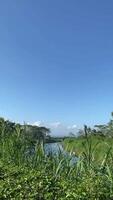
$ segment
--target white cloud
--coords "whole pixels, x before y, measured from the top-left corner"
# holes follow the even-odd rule
[[[28,122],[24,124],[29,125],[31,124]]]
[[[56,128],[57,128],[62,125],[61,122],[54,122],[50,124],[51,127]]]
[[[77,125],[73,124],[75,125],[69,126],[68,125],[67,129],[76,129],[77,127]]]
[[[72,129],[76,129],[77,127],[77,125],[75,123],[72,127]]]
[[[34,126],[42,126],[42,122],[41,121],[37,121],[32,124]]]
[[[58,136],[62,136],[67,135],[70,133],[68,132],[73,132],[75,135],[77,131],[77,127],[76,124],[71,125],[67,126],[67,125],[58,121],[49,123],[50,122],[35,121],[37,122],[32,123],[32,125],[37,126],[44,126],[48,128],[50,128],[51,132],[51,135]]]

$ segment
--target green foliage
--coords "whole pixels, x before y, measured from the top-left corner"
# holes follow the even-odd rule
[[[69,145],[68,149],[73,148],[72,151],[77,149],[79,157],[79,159],[75,165],[70,164],[70,159],[61,154],[55,157],[49,156],[47,157],[44,153],[41,144],[37,137],[37,142],[35,142],[35,148],[32,154],[30,150],[33,144],[27,140],[26,133],[26,128],[19,125],[14,125],[12,132],[8,131],[7,134],[6,124],[4,120],[0,120],[0,199],[5,200],[22,200],[20,199],[26,200],[30,199],[37,200],[91,200],[108,200],[113,199],[113,161],[112,142],[110,138],[103,138],[100,136],[91,136],[85,126],[85,137],[81,138],[73,138],[64,140],[64,145],[68,144]],[[99,159],[97,159],[97,153],[100,153]],[[101,151],[102,149],[104,152],[100,154]]]

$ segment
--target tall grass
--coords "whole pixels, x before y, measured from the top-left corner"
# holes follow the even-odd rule
[[[38,140],[34,147],[31,142],[26,139],[25,134],[25,129],[21,131],[21,127],[17,126],[12,134],[6,134],[5,131],[4,124],[1,129],[0,138],[0,199],[24,199],[26,200],[30,199],[43,200],[63,200],[67,199],[72,200],[89,200],[87,199],[96,200],[100,199],[105,200],[109,200],[113,198],[113,160],[112,149],[110,146],[98,163],[96,160],[96,152],[99,147],[99,142],[92,143],[92,138],[86,137],[82,142],[82,149],[79,155],[79,158],[76,164],[70,165],[70,158],[66,158],[60,151],[60,154],[55,156],[50,155],[46,156],[41,145]],[[33,151],[30,150],[33,148]]]

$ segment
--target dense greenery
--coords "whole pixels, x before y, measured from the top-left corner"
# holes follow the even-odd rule
[[[37,141],[33,142],[30,131],[27,140],[26,127],[22,127],[18,125],[13,124],[8,127],[6,122],[2,118],[0,121],[0,199],[14,199],[18,200],[22,199],[26,200],[30,199],[43,200],[66,200],[64,199],[73,200],[108,200],[113,199],[113,154],[111,145],[107,145],[110,147],[101,154],[101,158],[98,163],[96,160],[96,152],[101,139],[97,139],[102,136],[92,136],[88,135],[89,131],[85,129],[83,141],[79,159],[75,165],[70,164],[70,158],[66,158],[60,153],[57,157],[52,157],[51,155],[47,157],[44,152],[42,147],[40,138],[37,132]],[[109,138],[103,140],[103,145],[106,141],[106,143],[110,144]],[[95,144],[91,141],[97,137]],[[34,151],[31,151],[32,145],[35,146]],[[71,143],[73,145],[73,138]]]

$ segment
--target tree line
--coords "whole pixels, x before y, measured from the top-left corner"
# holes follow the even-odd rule
[[[32,125],[29,125],[24,123],[23,125],[18,123],[13,122],[8,120],[3,119],[5,118],[0,117],[0,135],[3,139],[3,137],[7,137],[13,135],[17,135],[19,137],[25,137],[23,138],[30,142],[34,143],[43,141],[43,142],[48,138],[50,133],[50,129],[45,127],[41,127]]]

